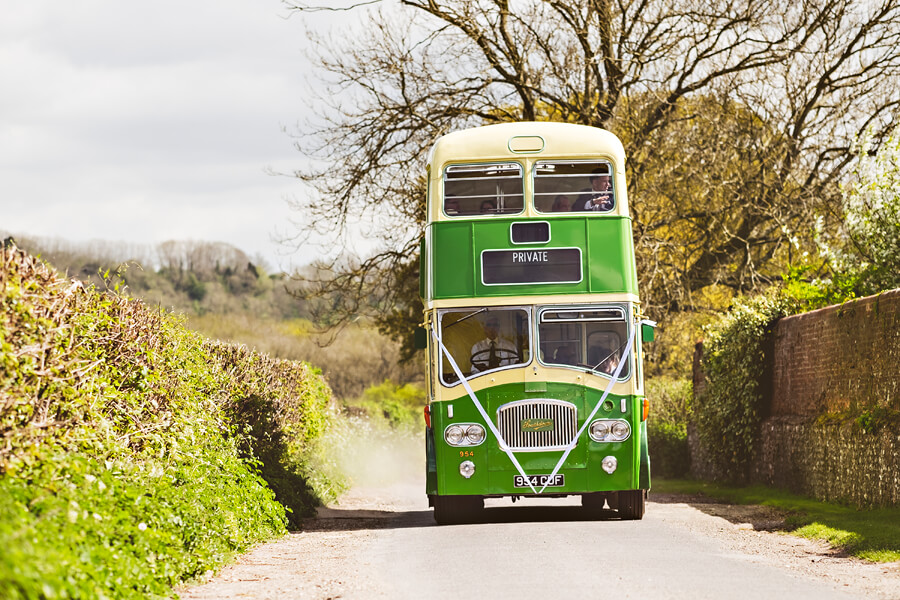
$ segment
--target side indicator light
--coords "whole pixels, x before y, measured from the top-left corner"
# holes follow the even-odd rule
[[[647,420],[649,413],[649,400],[645,398],[644,400],[643,398],[642,415],[642,421],[643,421]]]
[[[424,418],[426,425],[426,427],[430,429],[432,427],[431,422],[430,405],[426,405],[424,408]]]

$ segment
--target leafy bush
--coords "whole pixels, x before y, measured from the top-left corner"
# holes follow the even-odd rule
[[[775,320],[794,311],[797,303],[777,291],[766,295],[735,301],[732,307],[720,320],[705,328],[703,367],[707,382],[706,388],[695,404],[694,411],[700,439],[710,457],[727,479],[734,481],[746,480],[750,460],[753,455],[760,419],[761,392],[759,385],[764,366],[764,341]]]
[[[329,392],[316,373],[305,365],[268,364],[265,358],[244,349],[234,350],[232,356],[186,329],[181,319],[120,296],[86,289],[80,283],[61,279],[44,264],[12,248],[0,252],[0,548],[0,586],[5,598],[141,598],[171,595],[171,585],[219,567],[230,555],[285,531],[286,512],[262,477],[279,467],[295,481],[302,467],[298,459],[323,429]],[[293,505],[307,507],[312,500],[307,495]],[[261,407],[255,417],[248,416],[251,406]]]
[[[863,261],[862,266],[870,285],[870,292],[900,286],[900,126],[885,141],[875,154],[871,154],[871,132],[865,136],[857,146],[857,162],[851,182],[844,190],[845,229],[853,243],[853,250]]]
[[[222,405],[231,422],[244,428],[240,448],[243,456],[254,457],[260,461],[259,472],[275,493],[275,498],[288,509],[288,525],[293,528],[300,527],[300,518],[312,514],[321,497],[332,498],[337,493],[327,479],[317,476],[318,488],[314,489],[309,480],[314,469],[309,461],[309,454],[314,443],[324,432],[331,421],[331,392],[318,370],[308,364],[272,358],[237,345],[208,341],[204,347],[210,351],[212,363],[229,375],[221,391],[226,402]]]
[[[688,472],[690,465],[690,458],[687,440],[687,424],[691,416],[692,392],[692,381],[688,379],[677,379],[665,377],[656,377],[646,380],[646,395],[650,402],[650,414],[648,418],[648,441],[652,464],[653,474],[664,477],[681,477]]]
[[[386,379],[380,384],[368,387],[361,397],[354,401],[348,402],[349,406],[359,408],[372,419],[384,419],[393,428],[415,429],[417,426],[424,425],[423,416],[423,409],[426,404],[426,392],[416,384],[406,384],[400,385]]]

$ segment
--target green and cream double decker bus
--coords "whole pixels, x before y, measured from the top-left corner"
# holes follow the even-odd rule
[[[427,224],[421,252],[420,291],[425,308],[429,401],[426,409],[427,493],[438,524],[475,519],[489,497],[581,496],[583,507],[593,516],[614,508],[622,519],[641,519],[650,480],[646,425],[647,403],[643,395],[641,342],[653,339],[653,325],[641,315],[624,171],[625,155],[620,141],[608,131],[579,125],[552,123],[508,123],[455,132],[437,139],[428,163]]]

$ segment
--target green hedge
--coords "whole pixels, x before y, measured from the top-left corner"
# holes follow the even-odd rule
[[[796,312],[797,302],[776,289],[768,294],[735,301],[729,311],[716,322],[705,328],[704,352],[702,363],[707,385],[694,406],[698,434],[708,456],[725,479],[732,482],[744,482],[748,479],[750,462],[755,450],[761,418],[762,393],[760,383],[764,367],[764,343],[776,319]]]
[[[650,412],[647,423],[648,429],[648,441],[653,474],[662,477],[683,477],[690,469],[690,456],[687,439],[687,427],[692,411],[692,383],[690,379],[680,379],[665,377],[655,377],[647,379],[645,393],[650,403]]]
[[[220,566],[233,554],[284,532],[288,522],[316,503],[306,483],[304,456],[326,424],[330,395],[327,386],[309,365],[272,360],[247,350],[208,343],[185,328],[180,318],[112,293],[101,293],[61,278],[39,260],[6,247],[0,255],[0,549],[0,588],[6,598],[139,598],[171,596],[174,584]]]

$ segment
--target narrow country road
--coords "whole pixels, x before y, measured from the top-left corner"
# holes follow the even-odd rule
[[[782,518],[768,509],[717,504],[651,493],[643,521],[618,521],[612,511],[608,520],[584,521],[577,498],[520,501],[514,505],[508,500],[488,500],[483,523],[440,527],[435,525],[420,482],[353,490],[336,505],[320,510],[317,518],[306,520],[306,528],[281,540],[258,547],[209,582],[181,590],[181,600],[254,598],[265,599],[389,598],[430,599],[491,598],[541,599],[552,598],[740,599],[779,598],[822,600],[844,598],[900,599],[900,564],[872,564],[841,556],[818,543],[766,530],[778,527]]]

